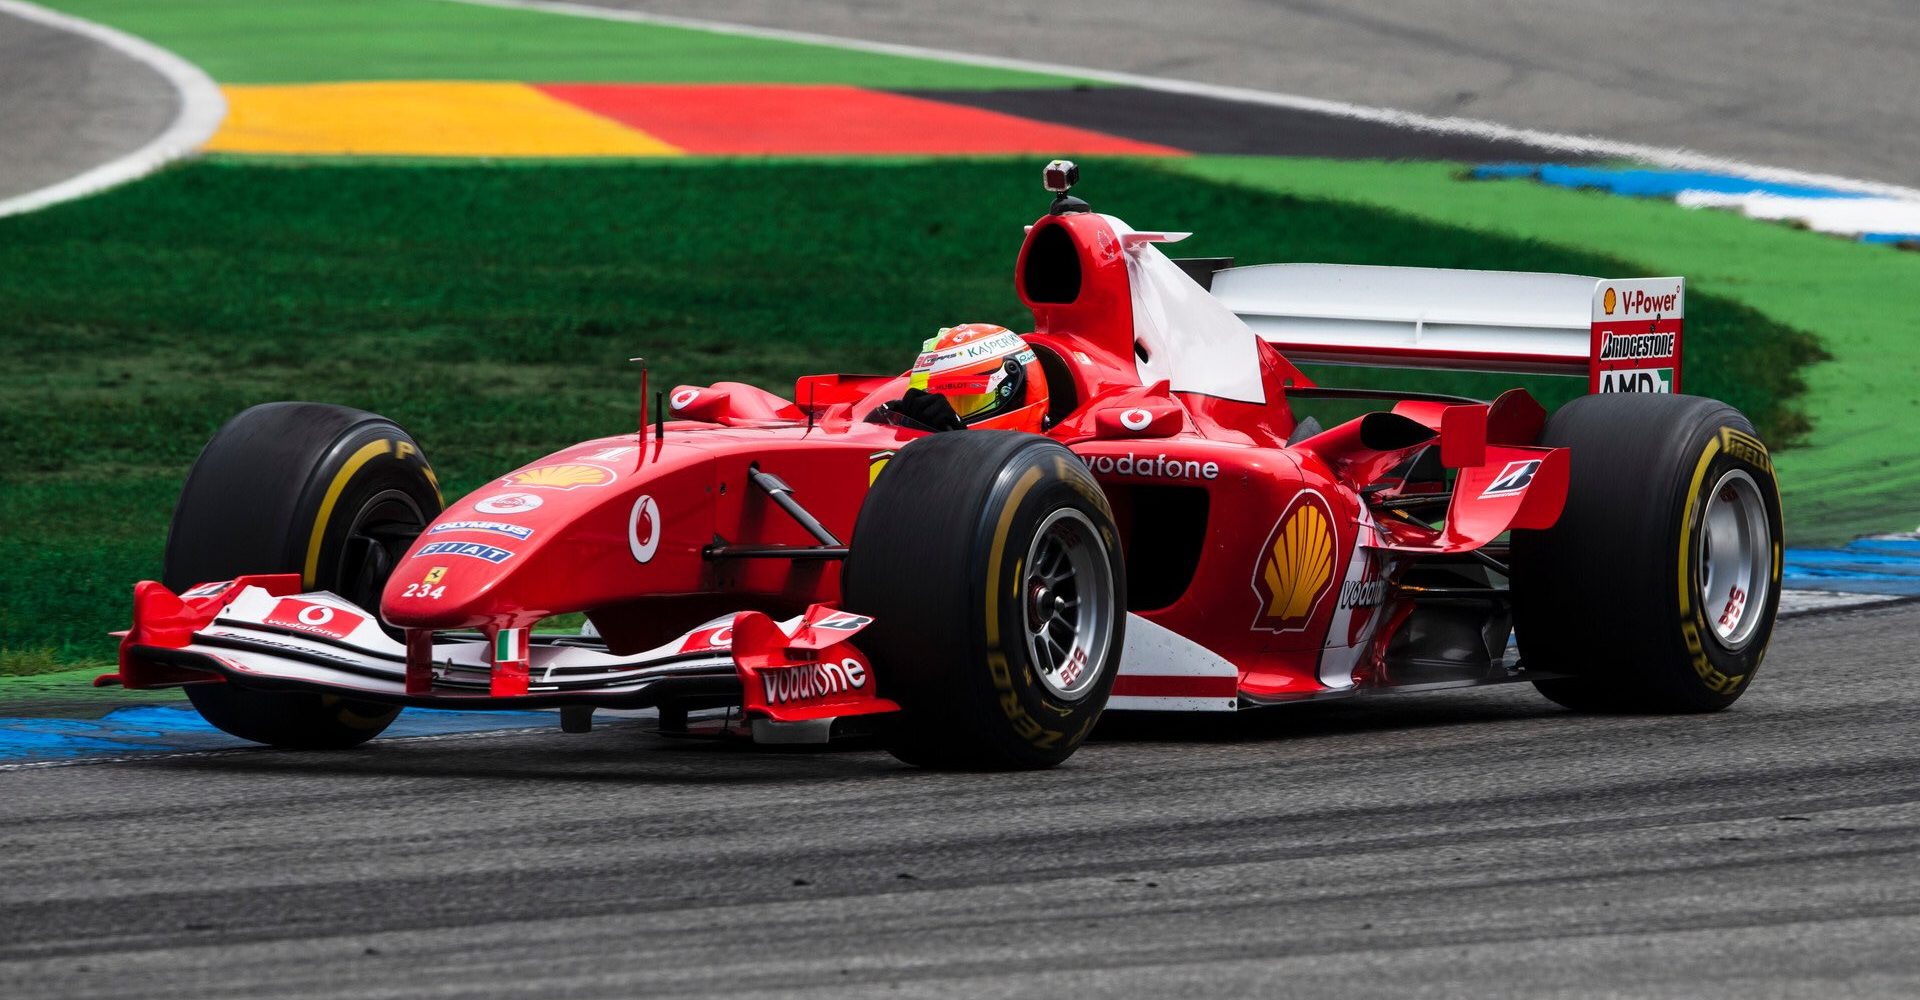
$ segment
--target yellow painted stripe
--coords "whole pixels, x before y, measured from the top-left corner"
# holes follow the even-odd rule
[[[212,151],[273,154],[536,157],[680,155],[680,150],[639,130],[592,113],[523,84],[474,82],[356,82],[344,83],[223,87],[228,104],[228,117],[206,148]]]
[[[315,587],[324,531],[338,498],[355,473],[370,460],[391,450],[393,445],[388,439],[380,439],[364,446],[352,456],[334,477],[325,494],[310,535],[309,547],[303,571],[303,585],[308,588]]]

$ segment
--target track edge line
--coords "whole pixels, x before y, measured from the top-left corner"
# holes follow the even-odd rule
[[[107,26],[19,0],[0,0],[0,12],[90,38],[156,71],[173,87],[181,103],[172,121],[161,132],[138,149],[53,184],[0,201],[0,217],[21,214],[84,197],[145,176],[174,161],[193,154],[212,137],[226,115],[227,106],[219,87],[205,72],[174,53],[138,37]]]

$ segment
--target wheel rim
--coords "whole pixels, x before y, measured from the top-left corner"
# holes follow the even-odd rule
[[[1700,571],[1699,595],[1715,642],[1726,650],[1738,650],[1750,642],[1764,617],[1771,590],[1772,542],[1767,513],[1758,484],[1745,471],[1733,470],[1720,477],[1708,495],[1696,556]]]
[[[400,490],[385,490],[371,497],[355,514],[343,543],[333,589],[342,597],[363,608],[377,610],[381,594],[400,557],[425,528],[426,519],[414,499]],[[326,581],[316,580],[316,586],[326,587]]]
[[[1083,513],[1069,508],[1055,511],[1043,521],[1030,544],[1024,566],[1022,616],[1031,662],[1042,682],[1053,695],[1069,701],[1083,698],[1096,684],[1110,648],[1117,615],[1114,602],[1112,565],[1097,530]]]

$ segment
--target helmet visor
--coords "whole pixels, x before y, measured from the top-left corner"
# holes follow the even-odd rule
[[[1000,404],[1002,398],[996,393],[962,394],[945,393],[946,397],[956,413],[964,421],[969,421],[988,414]]]
[[[1026,379],[1024,365],[1009,357],[997,370],[949,379],[934,379],[930,389],[946,396],[955,411],[963,421],[970,423],[1025,404]]]

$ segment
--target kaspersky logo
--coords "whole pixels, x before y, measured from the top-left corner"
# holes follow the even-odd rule
[[[1268,536],[1251,582],[1261,604],[1251,628],[1279,633],[1305,629],[1323,599],[1332,589],[1337,538],[1332,513],[1324,497],[1316,491],[1306,489],[1297,494]]]

